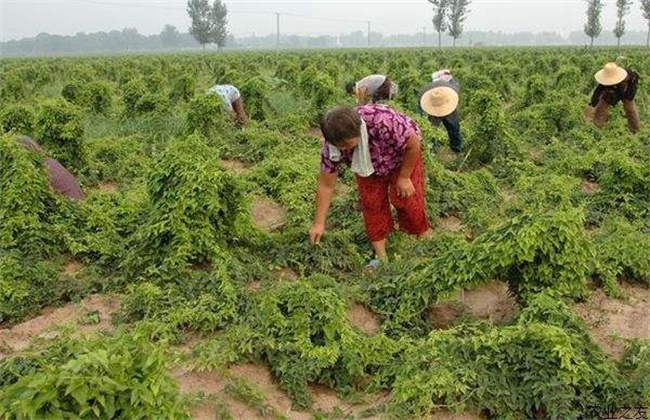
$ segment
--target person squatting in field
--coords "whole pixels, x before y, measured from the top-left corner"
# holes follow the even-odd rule
[[[428,116],[429,121],[434,125],[438,125],[442,122],[447,132],[451,150],[457,153],[462,152],[462,145],[463,139],[460,130],[460,121],[458,109],[460,86],[448,69],[444,69],[432,73],[432,82],[426,85],[420,90],[419,96],[419,110],[424,111]]]
[[[236,118],[240,124],[245,125],[248,121],[248,117],[244,109],[243,100],[239,91],[235,86],[227,84],[222,85],[216,84],[209,89],[207,93],[217,95],[221,97],[228,112]]]
[[[634,101],[637,90],[639,77],[638,73],[628,68],[623,68],[614,63],[607,63],[604,68],[598,71],[594,76],[598,84],[594,91],[590,102],[588,106],[585,110],[585,119],[592,120],[597,127],[602,128],[607,122],[609,115],[609,108],[618,104],[621,100],[623,104],[623,108],[627,118],[629,130],[633,133],[637,133],[639,129],[639,119],[637,110]]]
[[[372,103],[376,103],[383,100],[389,100],[397,94],[398,90],[398,85],[385,75],[375,74],[366,77],[356,82],[352,81],[346,84],[346,92],[355,97],[358,105],[363,105],[369,102]]]
[[[391,212],[391,203],[396,210],[400,230],[424,238],[429,237],[431,230],[425,207],[425,184],[420,129],[414,121],[384,105],[370,104],[354,108],[339,105],[325,113],[320,122],[320,127],[325,140],[321,150],[321,169],[318,179],[315,217],[309,232],[311,244],[318,244],[325,231],[326,218],[332,199],[339,172],[342,164],[349,166],[354,173],[359,191],[361,209],[367,234],[376,256],[368,266],[374,269],[386,256],[386,239],[395,227]]]
[[[19,144],[24,147],[43,156],[43,164],[48,174],[50,187],[55,191],[64,196],[74,201],[80,201],[86,197],[77,180],[58,160],[45,156],[44,151],[38,143],[32,138],[25,136],[21,136],[18,140]]]

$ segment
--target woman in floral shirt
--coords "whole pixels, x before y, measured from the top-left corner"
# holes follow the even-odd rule
[[[383,105],[370,104],[354,108],[342,106],[333,108],[323,116],[320,126],[325,140],[321,153],[321,171],[319,175],[316,199],[316,212],[314,221],[309,232],[311,243],[318,244],[325,230],[326,216],[331,203],[341,164],[346,164],[354,171],[359,192],[361,208],[367,233],[376,255],[370,266],[375,266],[386,257],[386,240],[394,227],[390,205],[396,209],[400,231],[426,238],[430,232],[430,225],[425,209],[425,189],[423,163],[421,149],[421,136],[419,128],[411,119]]]

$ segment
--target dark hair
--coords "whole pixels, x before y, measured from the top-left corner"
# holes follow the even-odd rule
[[[356,83],[353,81],[347,83],[345,88],[347,93],[349,94],[353,94],[356,86]]]
[[[392,82],[387,76],[384,82],[375,92],[371,98],[372,102],[377,102],[383,100],[389,100],[390,98],[391,88],[392,86]]]
[[[334,145],[338,145],[347,140],[358,136],[361,124],[361,119],[355,109],[347,106],[337,106],[326,112],[321,119],[320,123],[320,127],[324,137],[327,142]]]

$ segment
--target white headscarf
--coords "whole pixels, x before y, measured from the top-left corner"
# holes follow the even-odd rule
[[[373,174],[375,170],[371,160],[367,127],[365,122],[362,118],[361,122],[360,133],[360,141],[358,145],[354,150],[351,165],[351,170],[363,177],[367,177]],[[329,143],[329,151],[330,161],[339,162],[341,158],[341,152],[339,148]]]

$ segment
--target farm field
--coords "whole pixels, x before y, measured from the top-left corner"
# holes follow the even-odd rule
[[[354,419],[358,418],[517,419],[647,418],[650,405],[650,127],[650,55],[646,49],[488,48],[484,49],[397,49],[82,57],[2,60],[0,109],[0,418],[219,418]],[[343,173],[321,244],[310,246],[307,233],[313,216],[320,147],[319,115],[334,104],[352,104],[344,83],[374,73],[389,74],[399,85],[399,95],[388,104],[417,121],[423,133],[428,209],[434,229],[433,238],[420,242],[396,231],[389,242],[389,262],[372,273],[363,269],[373,255],[364,231],[353,175]],[[607,62],[615,60],[640,72],[637,104],[642,130],[631,135],[620,104],[614,108],[604,130],[584,121],[583,112],[594,86],[593,74]],[[460,110],[465,152],[457,156],[450,151],[444,127],[434,127],[416,111],[418,91],[438,68],[450,68],[462,85]],[[86,195],[80,202],[69,201],[49,188],[44,156],[56,158],[77,177]],[[217,81],[238,86],[251,121],[242,129],[226,113],[219,97],[204,94]],[[23,148],[18,141],[23,134],[37,140],[43,152]]]

